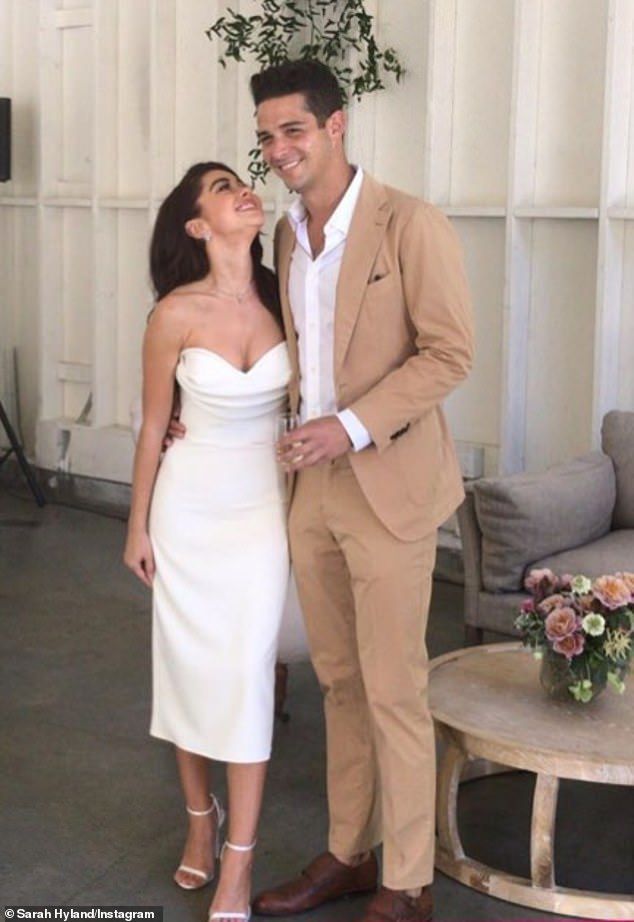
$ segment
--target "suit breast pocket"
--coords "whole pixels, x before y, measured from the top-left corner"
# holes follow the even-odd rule
[[[399,278],[393,273],[388,273],[381,276],[373,276],[366,287],[363,297],[363,304],[374,303],[379,303],[383,301],[387,304],[402,301],[402,291]]]

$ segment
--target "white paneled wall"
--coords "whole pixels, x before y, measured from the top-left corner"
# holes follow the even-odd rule
[[[597,444],[601,415],[613,405],[634,410],[634,0],[366,0],[382,42],[396,47],[408,71],[403,83],[350,108],[349,155],[383,180],[433,201],[448,213],[462,238],[476,308],[478,353],[471,378],[446,405],[457,440],[483,447],[486,472],[538,469]],[[149,235],[159,202],[192,161],[224,159],[244,173],[254,139],[253,108],[248,91],[249,65],[221,67],[204,31],[229,4],[217,0],[0,0],[0,95],[13,98],[13,180],[0,188],[0,389],[11,404],[9,357],[16,346],[19,363],[22,424],[28,444],[41,465],[114,480],[129,480],[132,444],[127,431],[129,405],[140,389],[140,343],[150,302],[147,261]],[[268,237],[288,198],[274,178],[264,187]],[[244,14],[258,9],[258,0],[234,0]]]
[[[506,198],[507,172],[507,158],[504,154],[508,148],[509,120],[511,105],[513,33],[513,3],[498,0],[472,0],[455,5],[453,83],[451,88],[453,116],[450,152],[449,201],[469,205],[487,204],[504,206]]]
[[[468,383],[451,395],[446,407],[453,431],[462,441],[483,445],[487,471],[495,472],[497,466],[501,408],[499,393],[503,366],[502,361],[504,266],[504,223],[500,220],[483,219],[479,220],[454,218],[464,246],[467,272],[476,301],[477,317],[477,357]]]

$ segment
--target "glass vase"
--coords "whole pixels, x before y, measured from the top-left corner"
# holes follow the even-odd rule
[[[573,672],[569,660],[564,656],[548,648],[543,651],[540,670],[540,682],[547,695],[554,700],[565,701],[577,701],[568,688],[577,682],[579,677]],[[606,686],[606,681],[594,678],[592,689],[592,700],[602,692]]]

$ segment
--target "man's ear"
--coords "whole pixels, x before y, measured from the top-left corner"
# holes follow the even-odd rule
[[[326,121],[326,127],[332,139],[344,137],[347,127],[347,114],[342,110],[337,110],[331,114]]]

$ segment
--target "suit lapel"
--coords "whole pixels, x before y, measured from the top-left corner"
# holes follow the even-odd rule
[[[278,227],[276,264],[284,328],[292,371],[292,377],[289,387],[292,409],[296,412],[299,402],[299,361],[297,341],[297,337],[290,305],[288,290],[290,263],[295,240],[295,235],[288,219],[283,217]]]
[[[336,300],[334,342],[334,368],[336,377],[341,369],[368,282],[370,272],[380,246],[391,211],[389,202],[382,186],[366,173],[353,215],[345,246],[337,287]]]

